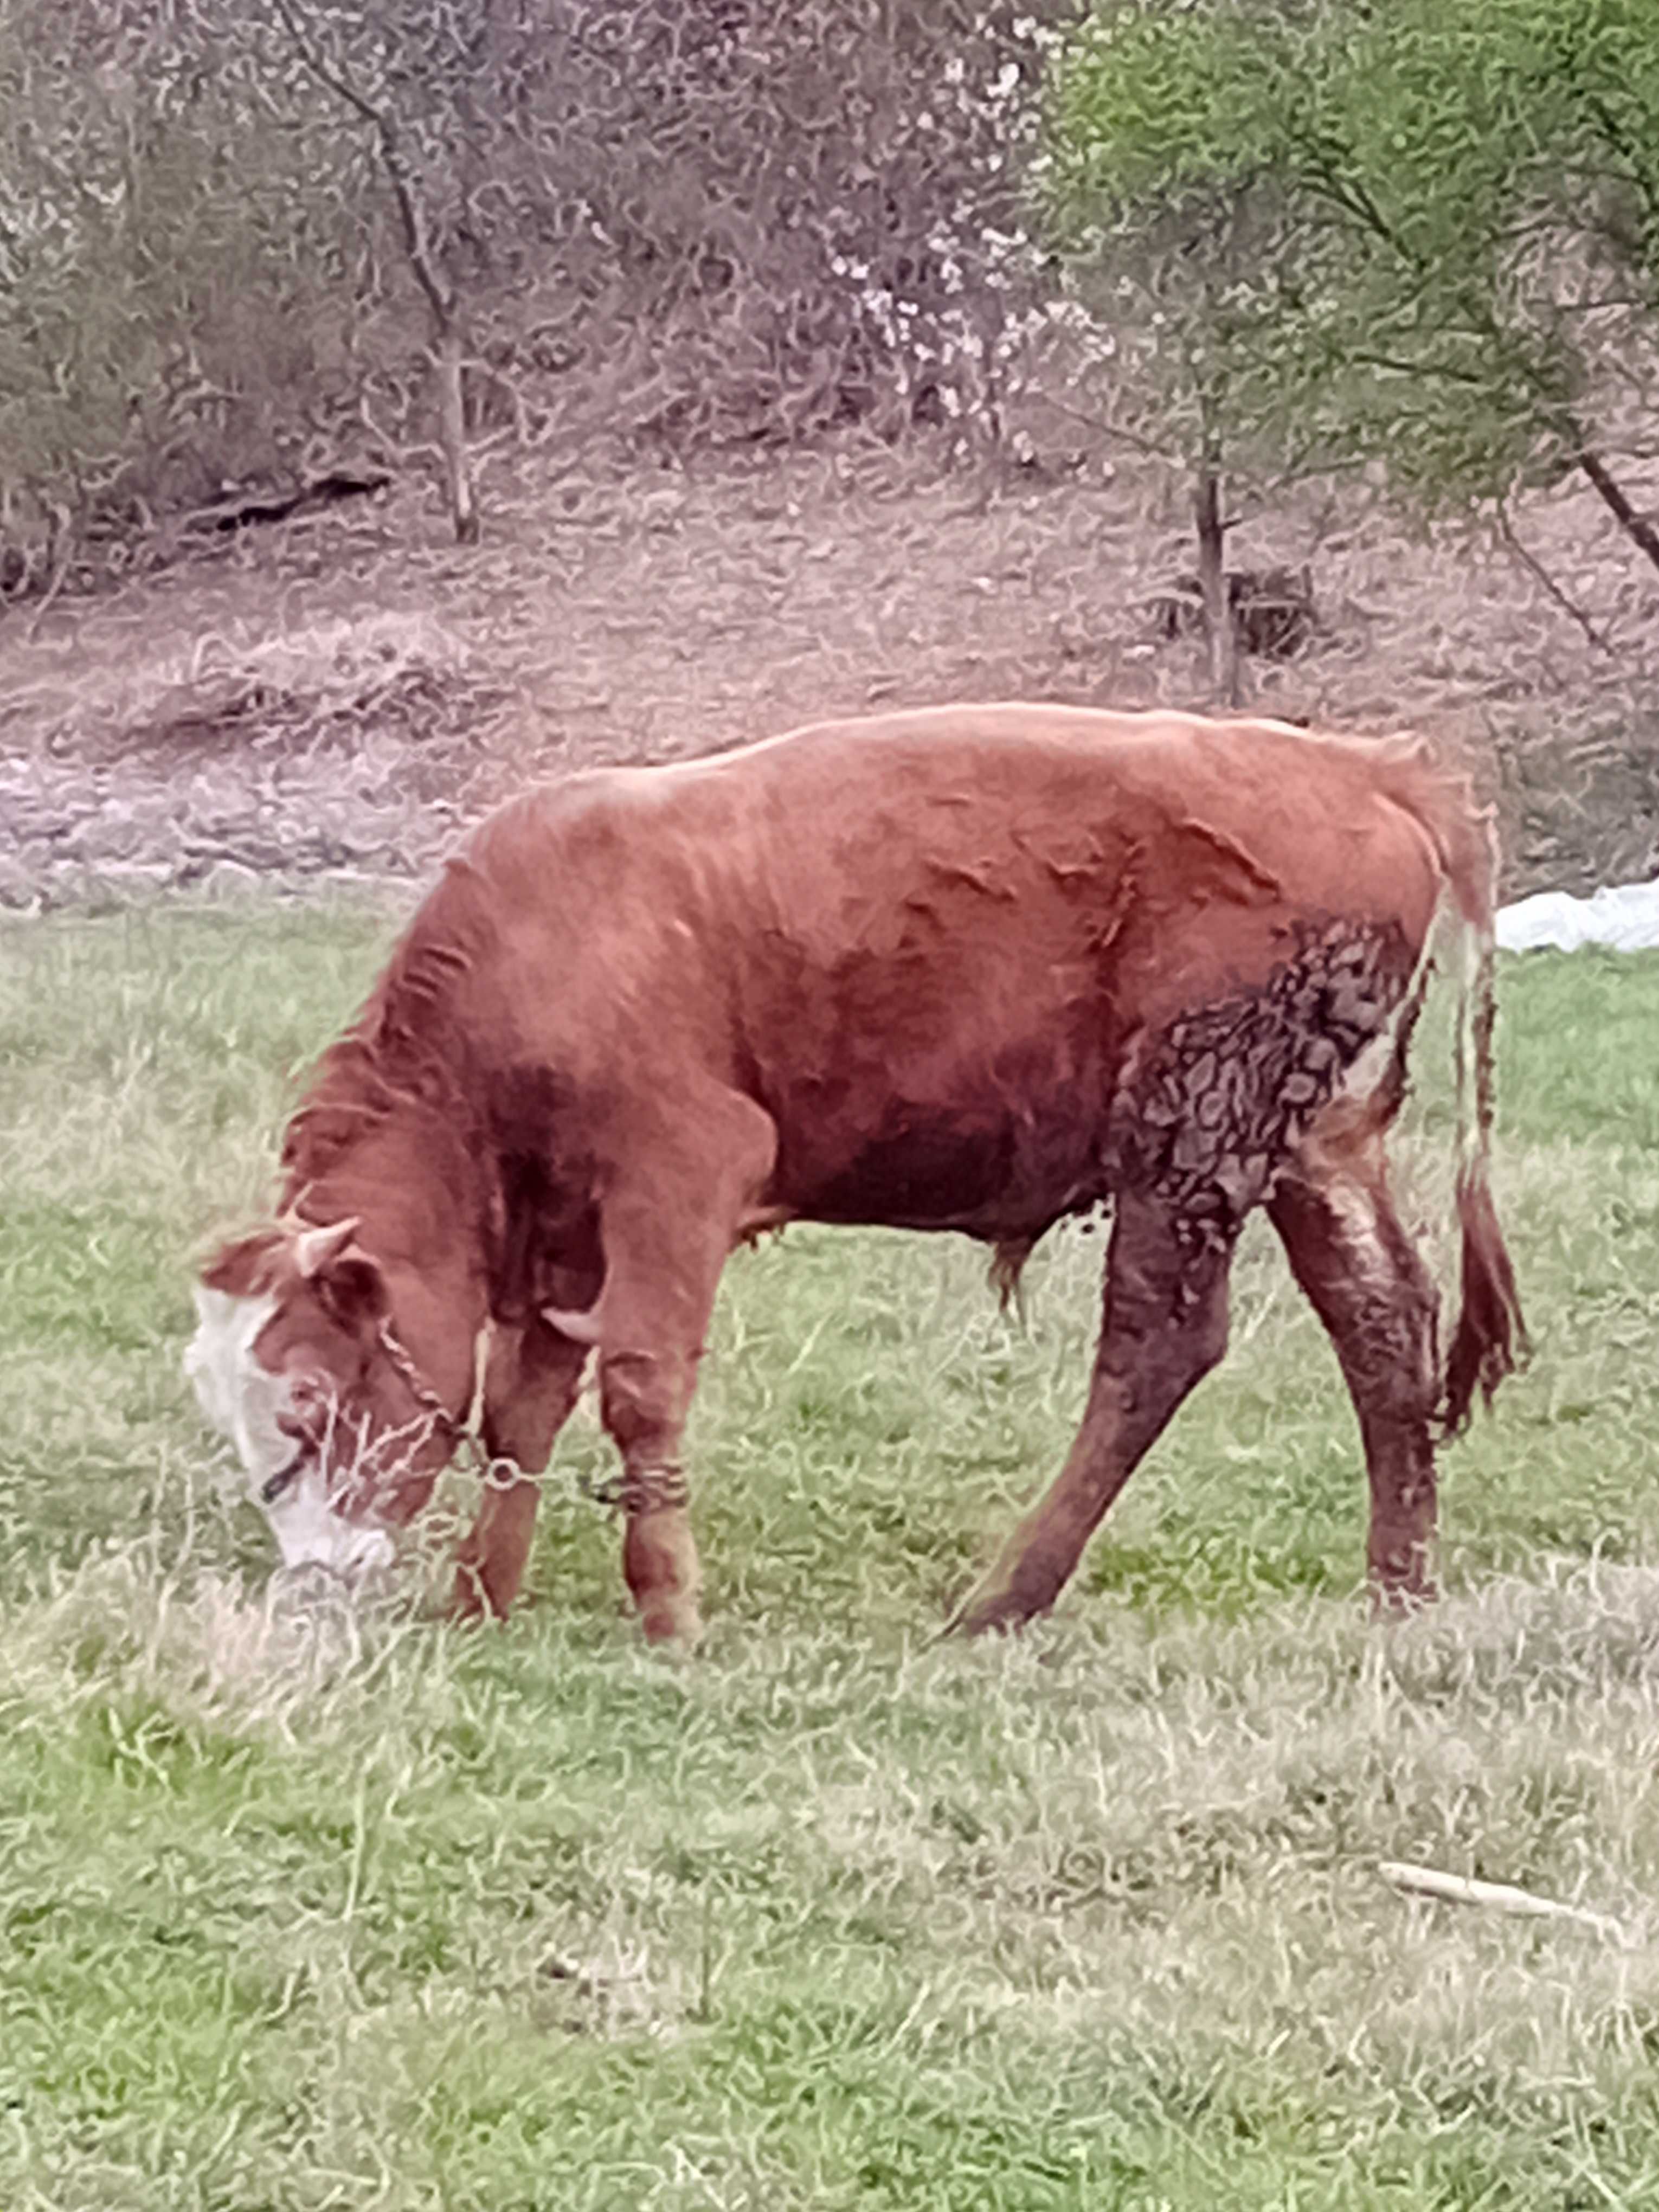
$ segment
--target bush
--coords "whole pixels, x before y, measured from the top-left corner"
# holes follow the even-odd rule
[[[137,32],[94,3],[64,9],[47,0],[0,0],[0,258],[9,310],[0,327],[0,588],[26,589],[94,548],[118,560],[113,548],[163,514],[216,498],[225,487],[283,476],[307,431],[341,401],[360,369],[366,331],[360,272],[372,179],[357,150],[335,129],[270,112],[162,32]]]
[[[794,438],[854,421],[891,435],[943,425],[957,441],[993,442],[1036,265],[1018,222],[1019,179],[1047,46],[1070,0],[931,0],[896,11],[878,0],[821,0],[797,13],[748,0],[529,0],[514,10],[424,0],[300,0],[274,12],[258,0],[203,0],[161,14],[128,0],[0,0],[0,268],[11,309],[0,335],[0,591],[33,588],[101,545],[111,554],[165,514],[303,472],[308,452],[378,386],[394,434],[413,404],[425,326],[389,186],[384,118],[435,262],[456,292],[471,355],[471,415],[610,428],[673,444]]]

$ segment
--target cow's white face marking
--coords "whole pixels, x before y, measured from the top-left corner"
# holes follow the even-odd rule
[[[275,1297],[241,1297],[198,1285],[196,1291],[199,1325],[183,1362],[208,1421],[234,1443],[245,1471],[246,1493],[268,1517],[288,1568],[317,1564],[343,1576],[355,1577],[391,1559],[391,1539],[382,1528],[349,1520],[331,1504],[322,1455],[305,1453],[281,1421],[295,1407],[292,1378],[270,1371],[256,1356],[253,1346],[277,1309]],[[269,1499],[261,1493],[298,1460],[297,1472]]]

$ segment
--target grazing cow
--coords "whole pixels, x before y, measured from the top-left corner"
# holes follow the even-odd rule
[[[679,1446],[720,1272],[735,1244],[793,1218],[959,1231],[994,1246],[1004,1285],[1054,1221],[1111,1202],[1103,1328],[1082,1427],[1061,1471],[956,1618],[969,1632],[1016,1625],[1050,1607],[1124,1480],[1226,1344],[1228,1267],[1243,1220],[1264,1204],[1334,1345],[1358,1414],[1371,1488],[1370,1569],[1386,1595],[1425,1594],[1435,1515],[1435,1443],[1511,1370],[1525,1340],[1512,1273],[1489,1193],[1492,860],[1488,827],[1415,741],[1359,742],[1263,722],[1000,704],[835,723],[682,764],[585,772],[518,799],[477,830],[418,910],[356,1023],[327,1052],[286,1134],[279,1218],[211,1260],[189,1362],[209,1415],[234,1437],[288,1560],[359,1566],[422,1504],[464,1431],[501,1462],[459,1561],[459,1609],[504,1613],[520,1583],[544,1462],[596,1352],[604,1424],[621,1452],[625,1575],[652,1638],[696,1634],[697,1572]],[[1390,1200],[1386,1158],[1439,897],[1448,889],[1474,956],[1462,985],[1462,1313],[1443,1369],[1432,1285]]]

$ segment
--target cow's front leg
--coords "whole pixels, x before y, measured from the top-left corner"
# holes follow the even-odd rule
[[[602,1419],[623,1461],[618,1496],[625,1516],[623,1573],[648,1640],[693,1643],[701,1633],[699,1564],[690,1525],[681,1445],[721,1269],[771,1175],[777,1140],[772,1119],[751,1100],[714,1086],[682,1096],[674,1125],[639,1152],[608,1194],[600,1213],[605,1274],[596,1312]]]
[[[504,1617],[519,1590],[528,1556],[539,1498],[539,1479],[557,1435],[575,1404],[590,1347],[564,1335],[538,1318],[532,1318],[513,1340],[496,1345],[486,1377],[484,1441],[494,1462],[474,1524],[459,1549],[453,1609],[461,1618]]]
[[[617,1495],[624,1516],[623,1573],[647,1640],[694,1643],[701,1633],[701,1570],[689,1516],[689,1488],[680,1459],[682,1437],[695,1385],[698,1347],[675,1353],[618,1350],[601,1358],[601,1416],[624,1462]]]

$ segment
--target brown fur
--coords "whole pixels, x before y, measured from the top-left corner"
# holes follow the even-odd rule
[[[1512,1266],[1498,1221],[1490,1187],[1486,1176],[1461,1176],[1456,1194],[1461,1232],[1461,1310],[1448,1359],[1439,1417],[1443,1434],[1455,1437],[1468,1425],[1477,1389],[1488,1407],[1501,1382],[1516,1369],[1529,1348]]]
[[[1474,1120],[1462,1188],[1465,1302],[1443,1384],[1432,1355],[1433,1298],[1388,1203],[1380,1142],[1404,1085],[1404,1036],[1376,1097],[1350,1107],[1344,1079],[1407,1000],[1443,889],[1479,942],[1491,941],[1490,836],[1463,788],[1408,740],[1371,745],[1264,723],[1027,707],[960,707],[817,727],[726,755],[659,769],[596,771],[526,795],[489,821],[427,899],[353,1028],[329,1052],[288,1133],[282,1208],[313,1224],[356,1218],[398,1340],[456,1416],[468,1402],[475,1339],[489,1326],[485,1442],[531,1470],[541,1465],[597,1348],[603,1415],[633,1481],[627,1576],[653,1634],[694,1632],[697,1571],[684,1510],[654,1476],[673,1468],[720,1272],[735,1243],[794,1218],[963,1231],[993,1246],[1005,1295],[1030,1247],[1058,1218],[1114,1202],[1104,1328],[1089,1413],[1068,1466],[963,1615],[971,1628],[1012,1623],[1052,1602],[1111,1495],[1224,1340],[1226,1266],[1243,1216],[1266,1200],[1342,1354],[1373,1470],[1373,1566],[1383,1582],[1420,1585],[1432,1503],[1431,1416],[1455,1422],[1512,1363],[1520,1314],[1490,1194],[1490,968],[1474,1006]],[[518,1587],[534,1496],[491,1503],[464,1553],[461,1603],[500,1612]],[[270,1289],[280,1275],[282,1237],[269,1231],[222,1255],[209,1279]],[[365,1423],[390,1388],[362,1333],[349,1359]]]

